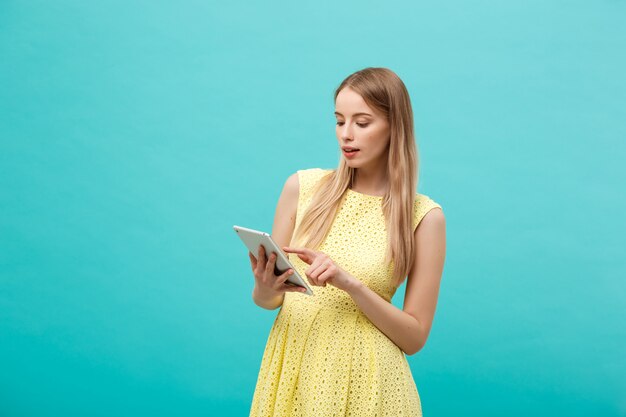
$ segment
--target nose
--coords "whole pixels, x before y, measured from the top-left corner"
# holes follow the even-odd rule
[[[351,125],[350,123],[344,123],[340,128],[340,136],[342,140],[352,140],[353,138],[353,134],[352,130]]]

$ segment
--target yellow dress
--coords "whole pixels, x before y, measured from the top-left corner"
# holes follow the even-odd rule
[[[410,417],[422,415],[420,398],[404,353],[365,316],[347,293],[329,284],[325,287],[312,286],[314,296],[293,292],[288,292],[271,328],[262,359],[249,417],[341,416],[364,417]],[[319,248],[345,270],[390,302],[396,290],[391,283],[392,268],[383,264],[387,240],[385,223],[381,205],[382,197],[368,195],[348,190],[327,238]],[[332,170],[314,168],[298,171],[300,187],[295,228],[299,225],[302,214],[310,202],[315,184]],[[441,206],[425,195],[417,194],[414,210],[413,229],[430,209]],[[290,260],[303,278],[309,265],[300,260],[296,254],[289,254]]]

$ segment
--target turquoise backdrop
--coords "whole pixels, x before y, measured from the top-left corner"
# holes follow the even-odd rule
[[[422,401],[424,416],[626,416],[626,234],[624,181],[626,177],[626,2],[617,0],[575,1],[289,1],[254,2],[150,1],[5,1],[0,6],[0,416],[247,416],[265,343],[277,311],[262,310],[251,301],[253,279],[246,250],[231,228],[236,224],[270,231],[276,203],[285,179],[298,169],[336,166],[339,156],[334,130],[333,90],[347,74],[368,66],[388,66],[404,80],[412,97],[421,161],[419,190],[441,204],[447,217],[447,256],[435,323],[425,349],[408,358]],[[392,302],[401,308],[404,286]]]

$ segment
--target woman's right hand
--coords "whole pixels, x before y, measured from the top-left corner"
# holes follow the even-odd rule
[[[305,288],[285,282],[293,272],[291,268],[277,276],[274,273],[277,254],[273,253],[267,258],[264,246],[260,245],[257,260],[249,250],[249,255],[252,269],[256,283],[256,287],[259,293],[270,297],[278,295],[284,292],[306,292]]]

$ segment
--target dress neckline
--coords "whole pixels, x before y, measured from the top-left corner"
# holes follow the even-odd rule
[[[348,192],[368,198],[381,199],[385,196],[378,196],[374,195],[366,194],[352,190],[351,188],[347,188]]]

